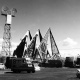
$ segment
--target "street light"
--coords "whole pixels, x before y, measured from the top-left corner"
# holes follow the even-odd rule
[[[17,10],[15,8],[11,9],[10,9],[7,7],[2,7],[1,15],[5,16],[6,18],[6,22],[4,28],[3,40],[2,49],[2,53],[6,53],[5,54],[10,56],[11,54],[10,55],[11,51],[10,53],[11,44],[11,40],[10,42],[11,38],[11,30],[10,32],[11,29],[12,17],[15,17],[15,15],[17,12]]]

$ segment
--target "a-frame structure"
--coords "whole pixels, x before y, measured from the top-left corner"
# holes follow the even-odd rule
[[[51,46],[52,54],[51,59],[56,59],[54,60],[60,59],[61,55],[60,57],[60,53],[56,43],[51,31],[51,28],[50,30],[50,36]]]
[[[41,43],[38,49],[39,51],[39,53],[41,57],[41,59],[47,59],[56,60],[60,58],[60,54],[57,46],[53,36],[50,28],[49,28],[41,42]]]
[[[38,30],[33,38],[28,46],[26,50],[26,57],[28,57],[34,60],[40,59],[40,57],[38,49],[39,46],[41,41],[42,41],[42,36],[39,28]]]
[[[42,40],[42,36],[40,30],[41,29],[38,29],[35,35],[37,35],[36,40],[35,49],[35,53],[34,60],[39,61],[41,61],[41,58],[39,54],[38,48]]]
[[[28,46],[30,43],[32,39],[32,37],[29,29],[24,36],[26,36],[26,43],[24,48],[23,57],[25,57],[27,48],[28,48]]]
[[[22,58],[24,50],[24,49],[26,42],[26,35],[21,41],[20,43],[14,51],[13,54],[13,56],[16,56],[18,58]]]
[[[43,39],[42,37],[42,40],[38,48],[39,53],[41,60],[42,60],[46,59],[47,55],[47,51],[48,53],[47,49],[47,45],[48,33],[46,33],[44,37]]]
[[[33,59],[35,56],[35,52],[36,40],[37,34],[36,34],[31,41],[26,50],[26,52],[24,56],[26,59],[27,57]]]
[[[27,43],[27,41],[32,39],[32,37],[30,32],[29,29],[22,39],[20,43],[14,51],[13,54],[13,56],[16,56],[22,58],[24,55],[24,51],[27,46],[28,41]]]

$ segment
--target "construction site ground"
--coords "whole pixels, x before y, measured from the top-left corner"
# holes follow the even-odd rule
[[[19,73],[13,73],[10,69],[0,70],[0,80],[76,80],[80,80],[80,79],[77,78],[76,76],[77,68],[44,68],[42,67],[40,71],[36,71],[35,73],[27,73],[26,71]]]

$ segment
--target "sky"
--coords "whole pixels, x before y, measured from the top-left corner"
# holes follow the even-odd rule
[[[14,48],[19,44],[20,40],[24,35],[27,31],[27,30],[31,30],[30,31],[32,35],[33,36],[34,36],[37,30],[40,29],[42,36],[44,37],[45,34],[50,27],[53,34],[54,38],[59,50],[61,55],[64,56],[75,56],[79,54],[80,54],[80,0],[0,0],[0,8],[1,10],[3,6],[7,6],[10,9],[15,8],[17,9],[17,13],[16,13],[15,17],[12,18],[11,31],[11,35],[12,39],[11,37],[12,47]],[[5,16],[0,15],[0,51],[1,49],[2,41],[4,29],[5,21],[6,20]]]

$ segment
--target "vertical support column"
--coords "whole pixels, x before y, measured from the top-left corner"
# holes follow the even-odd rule
[[[11,29],[11,26],[7,24],[5,24],[4,29],[3,39],[2,48],[1,54],[3,55],[10,56],[11,54],[11,49],[10,51],[11,47],[11,31],[10,33]]]
[[[1,55],[4,56],[11,56],[11,29],[12,17],[15,17],[15,13],[18,11],[14,8],[10,10],[9,11],[8,7],[3,7],[1,12],[1,16],[2,15],[6,17],[6,22],[4,28],[3,40],[2,47]]]

